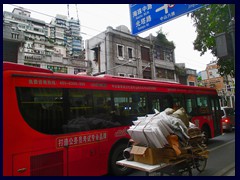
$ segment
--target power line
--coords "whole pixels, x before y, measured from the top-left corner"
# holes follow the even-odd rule
[[[51,15],[39,12],[28,8],[24,8],[24,9],[30,11],[43,15],[56,19],[57,18]],[[102,33],[102,31],[100,31],[91,27],[90,27],[83,25],[79,24],[79,26],[83,27],[96,31],[100,33]],[[84,33],[80,32],[80,33],[88,36],[93,37],[95,36],[95,38],[101,39],[102,40],[106,40],[103,38],[97,37],[95,35],[87,34],[89,33]],[[14,6],[22,9],[23,7],[11,4],[8,5]],[[116,43],[118,42],[108,40],[109,42],[113,42]],[[68,5],[68,16],[69,14],[69,3]],[[58,19],[61,19],[59,16]]]
[[[29,11],[43,15],[56,19],[56,17],[51,15],[40,12],[27,8],[26,8],[12,4],[10,4],[8,5],[14,6],[20,8],[22,8]],[[90,27],[86,26],[80,24],[80,26],[93,30],[98,32],[102,32],[98,30]],[[60,19],[62,18],[57,18]]]
[[[8,5],[14,6],[20,8],[22,8],[29,11],[37,13],[43,15],[56,19],[57,18],[48,14],[43,13],[27,8],[23,8],[23,7],[11,4]],[[96,30],[96,29],[85,26],[84,26],[80,24],[79,26],[80,26],[90,29],[100,32],[102,31]],[[80,34],[83,34],[88,36],[93,37],[95,36],[94,35],[92,35],[85,33],[80,32]],[[102,38],[96,36],[94,37],[96,38],[103,40],[104,40],[106,39]],[[116,43],[118,42],[108,40],[107,41]],[[69,3],[67,7],[68,7],[68,16],[69,14]],[[109,56],[113,54],[111,52]],[[102,53],[104,52],[99,52]]]

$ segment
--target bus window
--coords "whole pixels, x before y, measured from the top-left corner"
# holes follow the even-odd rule
[[[169,95],[160,95],[160,107],[161,111],[163,111],[167,108],[173,108],[173,97],[172,96],[168,94]]]
[[[160,104],[159,93],[148,93],[148,114],[153,114],[155,113],[154,109],[155,109],[160,112],[161,111],[160,106]]]
[[[198,96],[197,99],[197,104],[199,115],[206,114],[210,113],[210,108],[209,110],[210,105],[209,104],[208,97],[206,96]]]
[[[172,108],[175,110],[177,110],[182,107],[186,107],[184,105],[184,100],[183,95],[177,94],[173,95],[172,94],[173,100],[173,104]]]
[[[93,95],[94,105],[94,113],[100,117],[100,116],[106,119],[107,120],[111,121],[112,104],[111,95],[109,91],[94,91]]]
[[[67,122],[62,126],[64,133],[68,133],[75,132],[91,130],[90,129],[87,119],[88,118],[93,114],[93,100],[91,91],[76,89],[69,89],[68,92],[68,97],[66,101],[70,104],[66,106],[66,114],[68,108],[70,112],[69,115],[66,115],[67,119]]]
[[[136,115],[134,114],[141,115],[145,115],[146,113],[146,94],[144,93],[131,93],[131,99],[130,97],[131,105],[131,109],[130,113]]]
[[[193,96],[186,96],[186,111],[189,115],[193,116],[198,114],[198,111],[196,102],[196,98]]]
[[[120,124],[115,122],[112,122],[112,108],[111,93],[108,91],[98,91],[74,89],[70,89],[69,92],[69,99],[70,103],[71,117],[68,121],[67,124],[63,125],[63,128],[65,133],[85,131],[92,130],[103,129],[107,128],[120,126]]]
[[[113,93],[114,99],[114,105],[115,115],[114,119],[119,122],[123,125],[128,125],[132,124],[132,121],[136,119],[139,115],[140,116],[146,115],[147,111],[146,108],[146,94],[144,93],[138,93],[120,92],[115,92]]]
[[[62,129],[61,127],[64,121],[63,110],[63,96],[62,91],[61,89],[41,88],[17,88],[18,99],[19,105],[20,110],[25,121],[34,129],[40,132],[48,134],[57,134],[62,133]]]

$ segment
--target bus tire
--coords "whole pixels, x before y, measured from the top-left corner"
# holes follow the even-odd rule
[[[204,134],[203,141],[204,144],[208,144],[209,140],[210,136],[211,138],[210,131],[210,130],[208,126],[206,125],[204,125],[202,129],[202,133]]]
[[[126,149],[126,144],[123,144],[121,143],[119,144],[115,147],[114,148],[111,154],[109,164],[109,171],[111,175],[118,176],[124,176],[128,174],[132,171],[132,169],[122,166],[116,164],[117,161],[124,159],[123,154],[124,149]]]

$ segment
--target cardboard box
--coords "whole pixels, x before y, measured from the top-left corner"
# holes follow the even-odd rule
[[[153,165],[161,163],[160,162],[160,149],[158,148],[152,148],[148,147],[138,146],[133,145],[132,149],[130,153],[133,154],[134,154],[134,161],[142,163],[147,164]]]
[[[160,156],[163,157],[177,157],[177,155],[173,148],[169,147],[164,147],[166,148],[161,148],[160,151]]]

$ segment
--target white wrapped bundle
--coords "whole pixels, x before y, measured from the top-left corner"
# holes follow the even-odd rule
[[[189,139],[189,136],[187,134],[187,128],[186,126],[181,119],[171,116],[171,112],[170,114],[169,111],[171,108],[167,108],[166,110],[160,113],[160,115],[164,122],[168,123],[169,127],[171,127],[171,128],[174,132],[174,133],[178,135],[182,141],[186,141],[184,140]],[[168,112],[165,111],[168,110]]]
[[[169,123],[164,122],[161,116],[158,111],[158,113],[151,115],[146,116],[148,117],[139,117],[137,121],[134,121],[134,125],[129,128],[128,131],[129,134],[134,141],[135,142],[140,145],[158,148],[163,148],[168,142],[165,138],[171,133],[173,133],[172,129],[169,127]]]
[[[132,126],[127,130],[128,134],[132,137],[130,138],[133,139],[136,144],[144,146],[148,146],[149,144],[148,140],[146,136],[143,132],[143,130],[144,126]],[[145,131],[147,134],[147,131],[150,131],[146,129]]]
[[[170,133],[174,133],[173,132],[172,130],[169,122],[165,121],[161,115],[161,114],[162,113],[158,114],[154,117],[153,118],[151,124],[151,126],[157,126],[161,132],[162,132],[165,137],[167,137]]]

